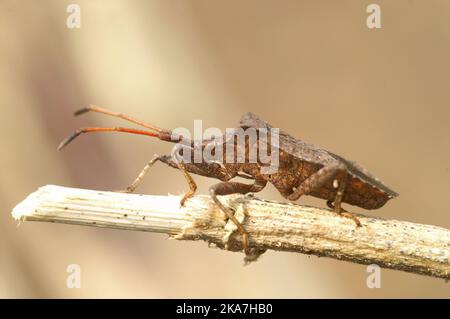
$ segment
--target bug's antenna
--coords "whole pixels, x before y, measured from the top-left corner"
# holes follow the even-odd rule
[[[60,143],[57,149],[60,150],[80,135],[84,133],[99,132],[122,132],[134,134],[145,135],[153,137],[157,137],[161,139],[166,140],[166,136],[161,134],[147,131],[121,127],[89,127],[87,128],[81,128],[76,131],[65,139]],[[169,141],[171,141],[170,136],[169,137]]]
[[[123,119],[130,122],[144,127],[155,132],[130,128],[120,127],[94,127],[80,128],[61,142],[58,147],[59,151],[76,138],[82,133],[101,132],[122,132],[141,135],[145,135],[158,138],[161,140],[176,143],[181,142],[186,145],[193,145],[192,141],[183,137],[184,136],[174,133],[172,130],[164,129],[158,127],[138,120],[118,112],[114,112],[94,105],[89,106],[81,109],[73,113],[77,116],[91,111]]]
[[[95,105],[89,105],[89,106],[76,111],[74,113],[75,116],[81,115],[88,112],[95,112],[108,115],[111,116],[120,118],[133,123],[149,129],[153,130],[157,132],[161,132],[168,131],[158,127],[138,120],[126,115],[121,113],[108,110]]]

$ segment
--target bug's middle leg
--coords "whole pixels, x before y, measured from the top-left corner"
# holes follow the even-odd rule
[[[181,207],[182,205],[183,207],[186,201],[186,200],[192,197],[197,189],[197,186],[194,180],[190,174],[188,173],[186,168],[183,162],[177,162],[178,169],[181,170],[189,186],[189,191],[185,194],[184,195],[180,202]]]
[[[238,230],[241,235],[243,239],[243,248],[246,255],[250,253],[248,237],[248,233],[240,222],[236,218],[233,213],[231,209],[225,206],[217,197],[217,195],[227,195],[236,193],[245,194],[251,192],[258,192],[262,190],[266,185],[268,181],[262,180],[255,180],[255,184],[247,184],[236,182],[224,182],[218,183],[210,187],[210,194],[212,198],[216,204],[222,211],[226,213],[227,217],[237,226]]]

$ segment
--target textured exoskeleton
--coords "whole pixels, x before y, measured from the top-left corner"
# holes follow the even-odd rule
[[[234,143],[234,135],[225,135],[220,139],[212,139],[200,141],[192,141],[174,133],[170,130],[160,128],[134,119],[120,113],[113,112],[96,106],[91,106],[75,113],[76,115],[91,111],[118,117],[142,126],[149,130],[139,130],[130,128],[116,127],[101,128],[95,127],[79,129],[60,144],[59,150],[82,133],[106,131],[117,131],[150,136],[182,145],[169,155],[157,155],[147,164],[139,175],[125,191],[133,192],[151,166],[158,160],[182,171],[191,189],[181,198],[181,205],[195,193],[196,185],[190,173],[214,178],[222,181],[210,187],[210,195],[215,202],[237,226],[240,233],[243,237],[243,246],[245,253],[249,253],[249,240],[246,230],[234,216],[233,212],[220,201],[217,196],[238,193],[260,192],[269,183],[273,184],[283,197],[291,201],[298,200],[301,195],[309,195],[324,199],[336,213],[354,220],[357,226],[362,226],[357,218],[341,208],[341,203],[346,203],[367,209],[376,209],[382,207],[389,199],[399,196],[361,166],[315,145],[306,143],[280,130],[264,142],[268,152],[278,152],[278,165],[275,171],[265,174],[261,168],[268,164],[258,161],[250,161],[249,155],[251,151],[261,147],[261,137],[254,140],[245,137],[244,143]],[[231,150],[234,156],[240,152],[245,155],[244,161],[203,161],[196,163],[193,159],[195,149],[203,149],[211,144],[222,150],[224,160]],[[253,113],[246,113],[241,119],[236,129],[242,131],[251,128],[273,132],[272,126]],[[254,181],[250,184],[229,181],[235,177],[241,177]],[[183,153],[187,150],[193,150],[187,162]],[[233,138],[231,149],[226,147],[231,138]],[[271,142],[274,137],[279,142],[275,144]]]

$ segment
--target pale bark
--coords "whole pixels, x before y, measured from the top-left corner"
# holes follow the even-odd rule
[[[448,279],[450,278],[450,231],[439,227],[394,220],[389,220],[358,215],[363,227],[357,228],[352,220],[341,217],[329,210],[278,202],[260,200],[249,196],[232,195],[220,197],[224,202],[235,210],[237,218],[242,221],[249,234],[252,254],[246,258],[248,262],[254,260],[267,249],[297,252],[322,256],[363,264],[376,264],[382,267]],[[159,196],[128,194],[71,188],[49,185],[39,189],[14,208],[12,214],[15,219],[22,221],[33,221],[54,222],[90,226],[164,233],[179,240],[203,240],[217,247],[240,252],[242,240],[233,223],[226,220],[225,216],[214,204],[208,196],[196,196],[188,200],[185,207],[179,206],[180,196]]]

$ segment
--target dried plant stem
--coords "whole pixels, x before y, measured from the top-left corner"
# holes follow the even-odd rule
[[[242,221],[249,234],[250,242],[253,252],[246,260],[254,260],[267,249],[297,252],[322,256],[363,264],[376,264],[382,267],[441,278],[450,279],[450,231],[439,227],[394,220],[388,220],[357,215],[363,226],[358,228],[352,220],[340,217],[329,210],[270,201],[265,201],[248,196],[239,196],[231,195],[220,198],[236,211],[236,217]],[[159,196],[128,194],[71,188],[47,185],[34,192],[14,208],[12,215],[16,220],[51,222],[165,233],[179,240],[204,240],[220,248],[236,251],[242,250],[241,236],[236,232],[236,228],[213,203],[208,196],[196,196],[188,200],[185,207],[179,206],[180,196]]]

